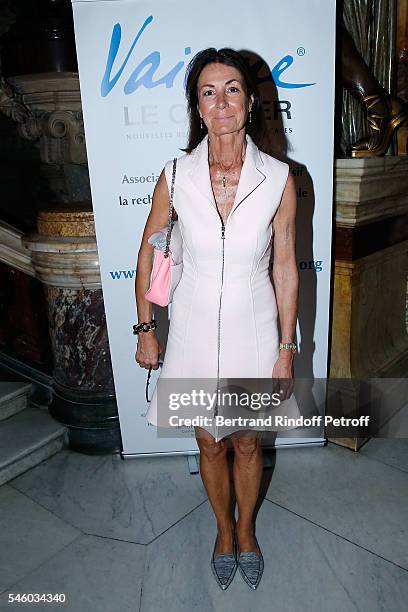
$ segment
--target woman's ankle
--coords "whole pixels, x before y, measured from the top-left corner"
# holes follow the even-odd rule
[[[243,521],[238,519],[236,523],[236,531],[237,533],[248,534],[254,534],[254,522],[251,520],[247,520]]]
[[[219,534],[228,534],[233,532],[234,528],[234,524],[232,520],[231,521],[221,522],[223,523],[217,522],[217,529]]]

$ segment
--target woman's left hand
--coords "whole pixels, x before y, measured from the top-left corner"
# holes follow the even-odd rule
[[[292,394],[294,385],[293,376],[293,354],[285,351],[285,353],[281,350],[279,357],[274,366],[272,371],[273,387],[273,391],[279,394],[281,401],[288,399]]]

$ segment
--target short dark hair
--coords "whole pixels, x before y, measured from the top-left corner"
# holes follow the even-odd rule
[[[211,63],[220,63],[234,67],[241,73],[245,84],[247,96],[253,95],[253,99],[251,123],[246,126],[247,133],[252,137],[256,145],[261,149],[266,133],[266,124],[263,109],[261,103],[258,85],[255,77],[251,70],[248,61],[238,52],[230,48],[223,48],[218,50],[214,48],[208,48],[197,53],[188,64],[185,77],[185,85],[189,119],[189,131],[188,144],[184,151],[190,153],[203,139],[208,131],[205,125],[201,128],[200,116],[197,108],[198,104],[198,91],[197,86],[199,77],[205,66]]]

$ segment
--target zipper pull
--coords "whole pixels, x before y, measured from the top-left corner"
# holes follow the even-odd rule
[[[225,239],[225,227],[223,223],[222,225],[222,229],[221,238],[224,239]]]

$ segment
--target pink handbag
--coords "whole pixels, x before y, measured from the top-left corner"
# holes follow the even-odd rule
[[[154,256],[149,288],[144,297],[149,301],[162,307],[167,306],[172,300],[174,291],[180,280],[182,272],[182,241],[180,231],[178,226],[178,222],[173,220],[173,202],[177,157],[173,161],[172,181],[171,185],[167,233],[165,228],[155,233],[149,238],[148,242],[154,245]],[[163,236],[166,231],[166,238],[165,247],[163,250]],[[173,233],[173,225],[177,225]]]

